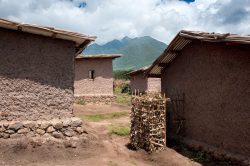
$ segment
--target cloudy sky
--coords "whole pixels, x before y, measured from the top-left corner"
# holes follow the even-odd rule
[[[3,18],[27,23],[38,24],[48,26],[52,26],[89,35],[93,35],[98,36],[97,43],[101,44],[114,39],[120,39],[126,36],[132,37],[151,36],[168,44],[180,29],[192,30],[198,30],[202,31],[227,33],[250,34],[250,0],[0,0],[0,17]]]

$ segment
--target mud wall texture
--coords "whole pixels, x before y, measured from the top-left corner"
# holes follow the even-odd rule
[[[148,78],[142,73],[138,73],[134,75],[131,75],[130,82],[131,91],[134,92],[135,90],[138,91],[139,89],[139,92],[143,92],[147,91],[148,83]]]
[[[147,91],[152,92],[160,92],[161,90],[161,79],[159,78],[148,78],[148,86],[147,84],[148,88],[147,86]]]
[[[75,61],[75,77],[74,90],[75,96],[80,96],[99,95],[113,95],[113,74],[112,59],[80,59]],[[94,79],[90,79],[89,77],[89,73],[90,69],[94,71]]]
[[[183,117],[185,120],[184,128],[185,130],[184,137],[204,143],[225,151],[250,157],[250,85],[250,50],[249,45],[242,46],[238,45],[231,45],[224,43],[211,43],[194,41],[184,48],[181,55],[174,60],[172,64],[162,72],[162,92],[165,92],[170,97],[178,93],[184,93],[185,97]],[[175,135],[177,126],[171,118],[174,113],[170,111],[170,132]]]
[[[0,29],[0,37],[1,35],[0,44],[0,121],[9,120],[7,121],[17,120],[36,120],[40,119],[47,120],[54,118],[68,117],[72,116],[74,99],[73,94],[74,72],[74,43],[67,41],[55,39],[4,29]]]
[[[160,92],[161,90],[161,79],[159,78],[150,78],[145,76],[145,74],[141,73],[136,73],[138,74],[131,75],[130,83],[131,89],[134,93],[135,90],[142,92]]]

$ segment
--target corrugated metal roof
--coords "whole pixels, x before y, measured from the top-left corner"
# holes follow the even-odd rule
[[[74,32],[65,31],[60,29],[56,29],[52,27],[49,27],[34,25],[22,23],[19,23],[3,19],[0,18],[0,27],[2,28],[19,31],[33,34],[40,35],[48,37],[55,38],[72,41],[75,43],[76,48],[76,52],[77,54],[81,52],[90,42],[95,40],[97,38],[94,36],[89,36]]]
[[[164,52],[155,60],[151,66],[147,71],[147,74],[152,77],[160,77],[161,71],[175,59],[179,54],[182,49],[187,45],[193,41],[191,40],[200,40],[210,42],[227,42],[243,44],[250,44],[250,36],[241,36],[234,34],[226,34],[212,33],[193,31],[189,31],[181,30],[175,37],[171,42]]]
[[[90,55],[86,55],[80,54],[74,59],[105,59],[112,58],[113,59],[118,58],[122,56],[122,54],[102,54]]]

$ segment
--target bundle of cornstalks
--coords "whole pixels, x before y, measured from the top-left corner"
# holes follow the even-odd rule
[[[131,121],[131,128],[130,143],[134,149],[143,149],[149,152],[152,152],[164,149],[166,142],[166,106],[167,98],[158,93],[141,95],[142,94],[132,94],[132,98]]]

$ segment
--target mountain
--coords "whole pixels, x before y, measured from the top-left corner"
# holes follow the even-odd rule
[[[120,58],[115,59],[113,63],[114,69],[115,70],[122,70],[137,69],[146,66],[150,65],[158,56],[160,56],[167,46],[165,43],[159,41],[148,36],[144,36],[144,37],[133,38],[125,37],[123,39],[119,40],[116,39],[109,42],[103,45],[93,44],[86,48],[83,54],[120,54],[124,55]]]

